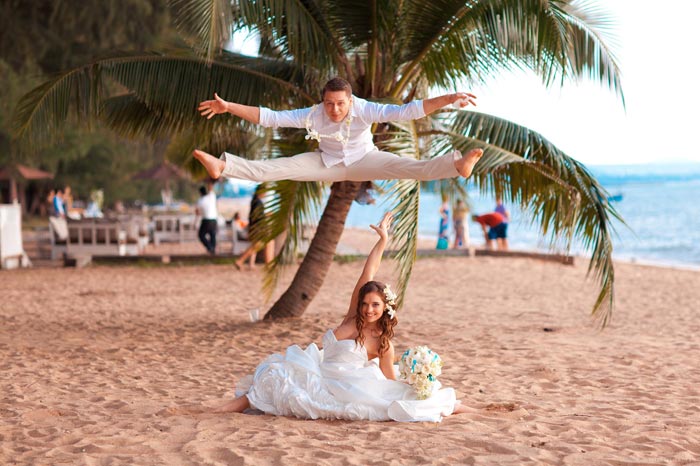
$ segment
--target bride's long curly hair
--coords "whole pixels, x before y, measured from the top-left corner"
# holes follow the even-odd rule
[[[365,320],[364,316],[361,311],[364,298],[368,293],[373,292],[377,293],[381,298],[386,307],[387,304],[387,298],[384,292],[386,284],[376,281],[369,281],[360,288],[358,298],[358,306],[356,312],[356,326],[358,333],[355,342],[359,345],[363,345],[365,338],[363,331]],[[389,349],[389,343],[395,334],[393,329],[398,322],[396,316],[390,317],[386,309],[385,309],[377,324],[381,331],[379,338],[379,347],[378,352],[380,356]]]

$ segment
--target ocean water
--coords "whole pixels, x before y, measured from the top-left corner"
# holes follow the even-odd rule
[[[614,207],[622,217],[625,223],[614,221],[613,257],[620,260],[644,263],[700,268],[700,164],[673,164],[669,165],[598,166],[590,167],[591,171],[612,196],[620,197],[620,201],[611,201]],[[505,204],[512,215],[508,233],[511,249],[524,250],[548,251],[549,240],[541,236],[536,228],[532,227],[527,212],[521,212],[516,206]],[[421,196],[419,219],[419,235],[436,239],[439,220],[440,197],[437,193],[423,192]],[[348,216],[346,226],[362,228],[378,221],[384,211],[391,207],[384,199],[380,198],[376,205],[364,206],[354,203]],[[469,190],[469,199],[474,213],[478,214],[492,211],[495,205],[493,198],[483,197],[475,190]],[[472,245],[483,246],[483,235],[478,224],[469,221],[470,240]],[[590,255],[580,244],[574,244],[571,252],[575,254]]]
[[[611,196],[619,197],[620,201],[611,201],[614,207],[622,217],[625,223],[614,221],[613,257],[619,260],[700,269],[700,163],[688,164],[664,164],[613,166],[593,166],[589,168]],[[533,251],[549,251],[549,238],[542,237],[536,228],[532,226],[527,212],[521,212],[517,206],[505,204],[511,214],[508,235],[511,249]],[[420,236],[437,240],[439,217],[440,197],[436,193],[425,191],[421,194],[418,231]],[[392,207],[384,195],[373,205],[360,205],[354,202],[345,223],[347,227],[367,228],[369,224],[378,222],[385,211]],[[480,214],[492,211],[495,206],[494,198],[482,197],[478,190],[468,190],[472,213]],[[255,183],[232,183],[231,187],[225,187],[224,197],[251,196]],[[483,235],[478,224],[469,221],[469,234],[471,244],[478,247],[483,245]],[[585,250],[580,244],[573,244],[570,252],[577,255],[590,256],[590,251]],[[560,249],[556,252],[566,252]]]

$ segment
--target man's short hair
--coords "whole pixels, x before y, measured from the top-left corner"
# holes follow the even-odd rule
[[[335,92],[336,91],[345,91],[348,97],[351,97],[352,93],[352,88],[349,82],[342,78],[338,77],[334,77],[325,84],[322,91],[321,97],[324,98],[327,91]]]

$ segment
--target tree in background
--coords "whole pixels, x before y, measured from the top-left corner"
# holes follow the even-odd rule
[[[142,183],[133,183],[128,176],[162,155],[153,149],[153,143],[126,141],[97,121],[88,128],[68,120],[60,139],[51,144],[24,151],[14,143],[11,131],[11,116],[21,96],[38,85],[50,75],[119,49],[142,50],[152,47],[155,42],[172,33],[167,0],[135,0],[117,1],[89,0],[79,3],[57,0],[22,1],[18,0],[0,0],[0,166],[17,161],[55,173],[54,181],[41,183],[43,187],[71,185],[76,195],[86,198],[91,189],[101,188],[110,202],[115,200],[132,201],[145,198],[151,201],[159,199],[158,188]],[[24,208],[35,213],[38,208],[36,202]],[[37,191],[36,195],[43,200],[45,193]]]
[[[612,25],[594,3],[568,0],[545,2],[539,0],[429,1],[299,1],[267,0],[256,2],[209,0],[173,0],[173,19],[190,48],[175,48],[156,53],[130,53],[94,61],[62,73],[25,96],[17,116],[17,136],[30,145],[58,132],[71,107],[85,120],[101,119],[124,134],[139,137],[178,134],[176,145],[184,158],[195,145],[215,153],[238,142],[241,155],[285,156],[291,153],[291,143],[300,139],[299,131],[266,132],[229,117],[207,121],[195,114],[197,103],[217,92],[226,99],[244,104],[286,108],[316,104],[323,81],[336,74],[348,79],[359,97],[396,103],[426,96],[427,90],[434,87],[456,88],[490,79],[504,69],[523,68],[534,70],[548,87],[568,79],[591,78],[621,94],[618,66],[604,39],[604,31]],[[617,214],[607,201],[607,194],[584,166],[555,147],[541,135],[513,123],[484,114],[466,111],[441,113],[417,122],[377,125],[374,132],[377,145],[402,156],[419,158],[438,156],[455,147],[464,151],[481,146],[486,150],[470,181],[486,192],[499,192],[506,199],[519,204],[554,242],[579,239],[592,250],[591,269],[599,280],[602,288],[593,307],[605,325],[612,309],[614,276],[610,222]],[[291,284],[265,317],[300,316],[320,287],[331,262],[351,203],[359,188],[359,183],[333,183],[313,241]],[[322,196],[317,183],[283,183],[269,186],[276,194],[265,234],[268,239],[285,228],[291,232],[268,277],[268,284],[274,284],[278,266],[294,252],[303,223]],[[400,181],[387,185],[397,217],[394,236],[402,297],[415,259],[420,189],[418,182]],[[260,37],[259,55],[251,58],[222,49],[234,29],[254,30]],[[129,91],[107,94],[108,78]],[[255,150],[240,141],[259,144]],[[456,190],[460,181],[451,181]]]
[[[82,0],[78,3],[65,0],[0,0],[0,57],[17,72],[30,71],[34,65],[41,72],[48,75],[82,64],[96,57],[122,49],[133,50],[146,50],[165,34],[169,25],[168,0]]]

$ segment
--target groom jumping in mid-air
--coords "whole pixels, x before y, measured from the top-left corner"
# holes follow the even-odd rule
[[[215,99],[200,103],[198,110],[209,119],[218,114],[230,113],[250,122],[272,128],[283,127],[306,128],[307,138],[319,141],[319,151],[272,159],[252,161],[224,152],[220,159],[200,150],[194,150],[194,157],[201,162],[214,180],[222,176],[260,182],[284,180],[305,181],[365,181],[389,179],[412,179],[424,181],[471,175],[473,167],[483,154],[483,149],[473,149],[463,156],[458,150],[427,160],[417,160],[380,151],[374,145],[371,128],[373,123],[415,120],[453,103],[461,107],[475,105],[475,96],[468,93],[456,93],[423,100],[418,100],[402,105],[390,105],[371,102],[352,95],[351,85],[344,79],[336,77],[327,82],[322,91],[322,103],[308,108],[282,111],[274,111],[264,107],[253,107],[225,101],[215,94]]]

